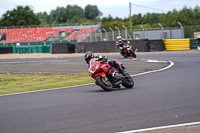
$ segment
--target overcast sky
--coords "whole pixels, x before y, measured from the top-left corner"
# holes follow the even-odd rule
[[[143,15],[147,13],[148,12],[153,13],[151,12],[158,13],[168,13],[166,12],[171,11],[175,8],[178,10],[182,9],[185,5],[188,7],[194,8],[196,5],[200,6],[200,0],[136,0],[86,0],[0,0],[0,17],[9,10],[13,10],[17,6],[21,5],[23,6],[30,5],[36,14],[38,12],[42,12],[46,11],[49,15],[49,13],[53,8],[54,10],[58,7],[65,7],[68,5],[76,5],[80,6],[84,9],[86,5],[90,4],[91,5],[96,5],[103,14],[102,18],[103,17],[107,17],[109,14],[113,17],[121,17],[119,18],[129,17],[129,2],[133,3],[132,4],[132,8],[131,9],[132,15],[135,14],[142,13]]]

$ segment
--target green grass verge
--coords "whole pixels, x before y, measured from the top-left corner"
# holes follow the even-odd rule
[[[91,83],[94,83],[94,80],[90,77],[88,73],[72,74],[53,74],[45,73],[43,74],[0,74],[0,95],[16,93],[33,91],[49,89],[65,87],[79,85]]]

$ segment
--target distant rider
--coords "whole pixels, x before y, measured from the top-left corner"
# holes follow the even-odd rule
[[[108,64],[109,62],[110,66],[112,66],[110,69],[109,67],[106,73],[109,75],[115,76],[113,77],[118,80],[118,77],[116,75],[112,75],[113,71],[113,69],[111,68],[113,67],[117,69],[117,71],[118,69],[120,73],[124,76],[127,74],[125,70],[122,68],[126,68],[122,66],[124,65],[120,66],[116,61],[109,61]],[[85,60],[88,65],[88,68],[90,64],[90,60],[94,58],[98,58],[98,61],[100,61],[100,63],[104,63],[107,62],[108,59],[106,56],[99,55],[95,56],[94,55],[91,51],[87,52],[86,52],[85,56]]]
[[[129,45],[130,41],[126,40],[120,36],[117,36],[117,41],[116,41],[116,44],[118,47],[120,51],[120,54],[123,54],[123,46],[126,46],[126,44],[125,43],[128,43]],[[124,42],[126,42],[124,43]]]
[[[120,51],[120,54],[122,54],[123,55],[124,52],[124,49],[123,46],[126,46],[127,44],[130,44],[130,41],[126,40],[120,36],[117,36],[117,41],[116,41],[116,44],[118,47]],[[132,53],[133,57],[136,58],[136,54],[131,50],[131,53]],[[128,43],[126,44],[126,43]]]

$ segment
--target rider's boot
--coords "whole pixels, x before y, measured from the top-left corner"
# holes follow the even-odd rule
[[[126,78],[130,77],[129,76],[129,74],[124,70],[126,69],[124,69],[120,66],[119,65],[118,69],[121,74]],[[124,66],[124,68],[125,68],[125,67]]]
[[[120,73],[124,76],[127,74],[125,70],[120,66],[119,65],[118,69]]]

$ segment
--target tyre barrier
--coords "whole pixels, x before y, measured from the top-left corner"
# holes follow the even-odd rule
[[[190,39],[168,39],[164,40],[164,42],[166,50],[190,50]]]

